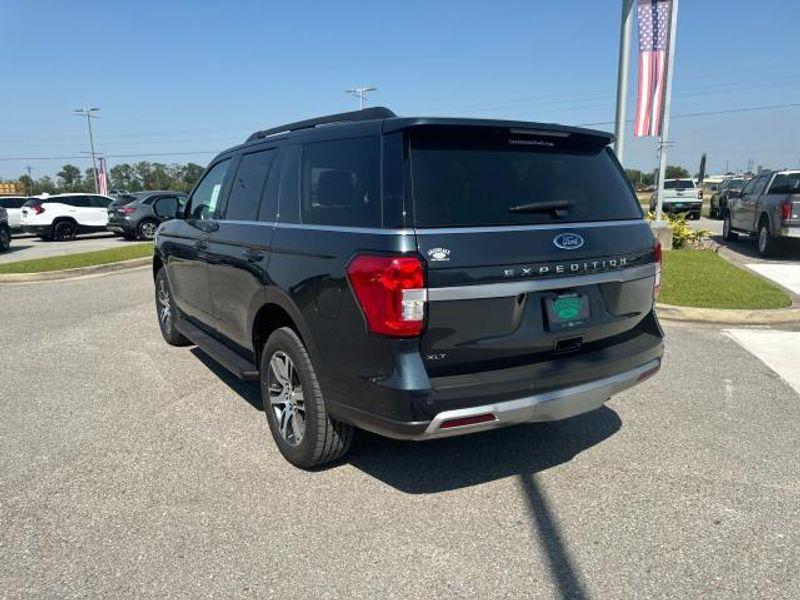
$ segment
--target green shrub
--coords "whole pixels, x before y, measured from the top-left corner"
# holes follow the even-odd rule
[[[687,223],[687,213],[682,213],[673,216],[664,212],[662,216],[672,231],[672,249],[695,248],[700,248],[703,244],[703,240],[709,237],[711,232],[705,229],[695,230]],[[648,221],[652,221],[656,218],[652,212],[648,212],[645,218]]]

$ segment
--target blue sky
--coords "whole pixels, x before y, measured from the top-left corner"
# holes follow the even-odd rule
[[[70,111],[86,103],[103,108],[95,125],[97,149],[109,155],[137,155],[109,159],[110,164],[140,160],[205,163],[215,152],[242,141],[251,131],[283,122],[357,107],[344,90],[359,83],[378,85],[369,103],[389,106],[398,113],[498,117],[571,124],[605,123],[597,128],[613,129],[620,9],[619,0],[439,2],[265,2],[150,2],[44,2],[33,0],[3,0],[0,24],[3,46],[0,124],[0,178],[17,178],[28,161],[8,158],[78,156],[89,149],[84,123]],[[680,3],[670,162],[696,170],[702,152],[708,152],[711,171],[746,167],[749,159],[756,165],[800,167],[800,106],[699,117],[676,116],[800,102],[798,8],[792,0],[763,0],[758,3],[730,0],[684,1]],[[625,165],[649,170],[657,165],[654,140],[633,139],[629,123]],[[88,167],[88,158],[31,160],[35,176],[54,173],[65,161]],[[629,118],[633,118],[636,84],[634,67],[629,87]]]

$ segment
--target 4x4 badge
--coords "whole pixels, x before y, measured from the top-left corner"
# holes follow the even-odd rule
[[[584,239],[581,235],[574,233],[562,233],[553,238],[553,244],[557,247],[566,250],[572,250],[581,248],[584,244]]]
[[[440,262],[449,261],[450,250],[446,248],[436,247],[437,248],[432,248],[427,251],[427,254],[431,262]]]

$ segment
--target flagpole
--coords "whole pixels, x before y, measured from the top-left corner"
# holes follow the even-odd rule
[[[629,74],[630,52],[630,44],[632,25],[632,17],[634,0],[622,0],[622,15],[620,37],[616,107],[615,132],[614,150],[619,162],[623,163],[624,142],[627,90],[627,86]]]
[[[667,162],[667,147],[669,136],[670,112],[672,83],[674,68],[675,43],[676,39],[677,27],[678,0],[672,0],[672,10],[669,33],[669,56],[667,65],[666,82],[663,111],[663,122],[661,130],[661,138],[659,144],[659,165],[656,212],[655,217],[656,222],[662,221],[663,205],[664,181]]]

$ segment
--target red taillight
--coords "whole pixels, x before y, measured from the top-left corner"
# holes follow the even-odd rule
[[[42,205],[33,205],[32,208],[35,214],[35,215],[39,215],[46,211]]]
[[[786,201],[779,204],[780,210],[781,220],[784,221],[788,220],[792,218],[792,201]]]
[[[117,210],[119,212],[126,215],[133,214],[131,213],[135,212],[136,208],[127,206]]]
[[[655,275],[653,292],[655,300],[660,296],[661,283],[662,252],[662,247],[659,240],[654,240],[654,249]]]
[[[418,257],[399,256],[359,255],[352,260],[347,269],[347,274],[359,304],[366,318],[369,330],[374,333],[399,337],[416,336],[422,333],[427,295],[422,261]]]

